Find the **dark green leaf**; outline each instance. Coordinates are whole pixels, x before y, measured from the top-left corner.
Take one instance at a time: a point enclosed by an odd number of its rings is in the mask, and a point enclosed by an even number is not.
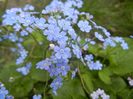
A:
[[[37,81],[48,81],[49,80],[49,76],[48,72],[44,71],[45,70],[34,69],[31,73],[31,78]]]
[[[80,80],[75,78],[74,80],[65,81],[63,85],[58,91],[58,95],[57,96],[53,95],[53,99],[87,99],[85,96],[85,94],[81,86]]]

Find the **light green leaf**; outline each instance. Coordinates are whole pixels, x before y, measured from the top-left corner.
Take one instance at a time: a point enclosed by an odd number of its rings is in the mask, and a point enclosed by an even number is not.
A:
[[[127,44],[128,42],[129,48],[128,50],[124,50],[119,47],[115,48],[111,51],[109,56],[110,64],[110,69],[116,74],[121,75],[125,75],[125,74],[133,72],[133,39],[126,39]]]
[[[91,92],[92,92],[94,88],[93,89],[93,84],[91,74],[89,73],[85,73],[80,76],[82,77],[84,84],[85,82],[85,87],[87,87],[87,89]]]
[[[111,77],[111,70],[110,72],[109,68],[106,68],[100,71],[99,72],[98,74],[100,79],[106,84],[111,84],[111,80],[110,75]]]

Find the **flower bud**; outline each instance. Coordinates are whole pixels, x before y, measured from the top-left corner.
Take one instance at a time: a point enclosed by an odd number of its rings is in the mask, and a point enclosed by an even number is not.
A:
[[[49,49],[52,50],[54,49],[55,45],[53,44],[49,44]]]

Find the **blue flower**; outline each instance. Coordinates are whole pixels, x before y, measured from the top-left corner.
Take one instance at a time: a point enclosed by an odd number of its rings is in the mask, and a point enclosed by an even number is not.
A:
[[[71,37],[74,41],[77,37],[77,35],[74,29],[72,28],[71,27],[68,31],[68,33]]]
[[[31,16],[28,16],[27,18],[27,15],[21,23],[25,26],[29,26],[33,24],[35,20],[35,17]]]
[[[30,33],[34,32],[32,31],[34,30],[30,27],[26,27],[28,28],[24,29]]]
[[[61,73],[57,70],[59,69],[53,64],[49,67],[51,68],[47,71],[49,72],[51,77],[54,77],[59,75]]]
[[[78,59],[82,57],[82,52],[79,46],[78,45],[74,45],[73,43],[72,48],[73,48],[73,52],[76,56]]]
[[[12,42],[16,42],[18,39],[17,35],[15,34],[17,33],[10,33],[8,37],[10,41],[11,39]]]
[[[130,38],[133,38],[133,35],[130,35]]]
[[[40,95],[34,95],[32,99],[42,99],[42,96]]]
[[[27,36],[29,33],[27,31],[23,30],[20,32],[21,37],[22,36]]]
[[[89,61],[89,62],[93,60],[93,58],[94,58],[92,54],[88,55],[86,55],[84,59],[87,61]]]
[[[58,23],[59,27],[65,31],[65,30],[69,30],[71,28],[71,24],[70,21],[63,19],[59,20],[58,19]]]
[[[105,28],[101,26],[97,26],[95,22],[92,23],[95,23],[94,26],[96,29],[101,29],[106,36],[109,37],[111,36],[110,32],[108,32]]]
[[[87,61],[87,66],[88,66],[90,70],[101,70],[103,65],[99,62],[101,61],[98,61],[94,62],[93,60],[94,58],[92,54],[88,55],[86,55],[84,59]]]
[[[60,46],[59,48],[59,46],[55,46],[54,49],[56,58],[58,59],[62,59],[60,58],[64,59],[71,58],[71,55],[70,48],[64,46]]]
[[[56,41],[58,39],[56,38],[57,36],[58,33],[59,35],[60,29],[57,25],[51,24],[49,24],[48,27],[49,28],[44,31],[44,35],[46,35],[48,40],[51,41]]]
[[[106,49],[108,45],[109,46],[114,47],[116,46],[116,43],[110,38],[106,38],[103,44],[103,48]]]
[[[24,59],[21,57],[20,57],[16,59],[16,64],[20,64],[24,62]]]
[[[51,64],[52,64],[50,59],[47,58],[47,59],[41,61],[36,64],[37,67],[35,67],[41,69],[45,70],[49,70]]]
[[[12,25],[16,23],[17,23],[16,16],[13,12],[13,15],[11,12],[10,14],[6,14],[2,17],[4,17],[3,24],[4,25]]]
[[[56,38],[55,39],[57,40],[58,44],[62,45],[66,45],[66,40],[67,42],[68,38],[66,35],[66,32],[63,31],[61,32],[57,34],[56,33]]]
[[[23,63],[25,58],[27,57],[28,51],[27,51],[23,48],[21,44],[19,45],[17,46],[19,46],[19,50],[18,51],[20,55],[21,56],[17,59],[16,60],[16,64],[20,64]]]
[[[76,1],[72,4],[78,8],[81,8],[83,4],[83,1],[81,0],[74,0]]]
[[[42,30],[45,29],[46,25],[45,24],[46,20],[43,18],[36,18],[35,23],[34,25],[40,29]]]
[[[60,59],[58,60],[57,61],[56,66],[58,73],[59,73],[63,76],[66,76],[69,70],[70,70],[70,66],[68,64],[68,60]]]
[[[98,40],[103,41],[104,41],[104,39],[102,35],[97,32],[95,32],[95,36]]]
[[[88,49],[88,44],[87,44],[83,46],[83,48],[86,52]]]
[[[101,70],[103,65],[98,61],[95,62],[91,61],[91,62],[87,64],[90,70]]]
[[[82,32],[86,32],[89,33],[91,31],[92,27],[90,26],[88,21],[84,20],[85,21],[81,20],[78,22],[78,26]]]
[[[51,77],[56,76],[57,76],[61,75],[66,76],[67,72],[71,69],[70,68],[68,64],[68,60],[66,59],[58,59],[54,56],[51,56],[50,60],[49,58],[50,62],[50,63],[47,69],[46,69],[50,74]],[[40,67],[39,66],[41,66],[42,66],[42,67],[43,70],[44,66],[43,66],[44,64],[40,65],[37,66],[39,67],[40,69],[41,67]],[[46,63],[46,62],[45,61],[45,63]]]
[[[19,31],[21,29],[21,25],[20,24],[16,24],[12,27],[16,30],[14,31]]]
[[[122,44],[120,44],[123,49],[126,50],[128,49],[128,45],[124,40],[123,38],[119,37],[116,37],[112,38],[115,42],[120,43]]]
[[[14,99],[13,96],[8,95],[9,92],[8,91],[0,81],[0,99]],[[8,98],[9,97],[11,98]]]
[[[98,98],[105,99],[110,99],[110,96],[105,93],[104,90],[103,90],[99,88],[97,90],[92,92],[90,95],[91,99],[100,99]]]
[[[6,95],[8,94],[8,90],[5,89],[5,87],[0,87],[0,99],[5,99]]]
[[[53,12],[61,11],[61,10],[63,7],[63,2],[62,2],[58,0],[53,0],[49,5],[45,7],[45,8],[42,12],[43,14],[47,14]]]
[[[128,45],[124,40],[121,44],[121,47],[125,50],[127,50],[129,48]]]
[[[53,92],[56,96],[57,95],[57,91],[56,93],[57,89],[59,89],[62,85],[62,78],[58,76],[55,80],[54,78],[54,80],[51,84],[50,86],[53,90]]]
[[[69,5],[65,5],[64,9],[63,7],[63,12],[64,16],[67,16],[67,19],[72,21],[72,23],[77,23],[79,11],[73,8],[68,6]],[[66,7],[67,6],[69,7]]]
[[[78,70],[77,68],[73,71],[72,72],[71,79],[73,79],[75,77]]]
[[[26,66],[18,68],[17,69],[16,71],[21,73],[21,74],[25,76],[26,75],[30,72],[30,69],[32,65],[31,63],[27,63]]]

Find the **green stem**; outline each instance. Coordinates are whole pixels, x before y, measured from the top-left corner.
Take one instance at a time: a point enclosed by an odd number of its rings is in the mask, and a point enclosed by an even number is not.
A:
[[[81,81],[82,86],[85,91],[88,95],[90,95],[88,90],[86,89],[83,79],[82,80],[80,69],[78,65],[78,74]]]
[[[43,54],[43,58],[46,58],[48,49],[48,47],[47,47],[45,48],[44,49]]]
[[[37,40],[34,35],[30,34],[36,43],[36,44],[40,46],[39,42]]]

